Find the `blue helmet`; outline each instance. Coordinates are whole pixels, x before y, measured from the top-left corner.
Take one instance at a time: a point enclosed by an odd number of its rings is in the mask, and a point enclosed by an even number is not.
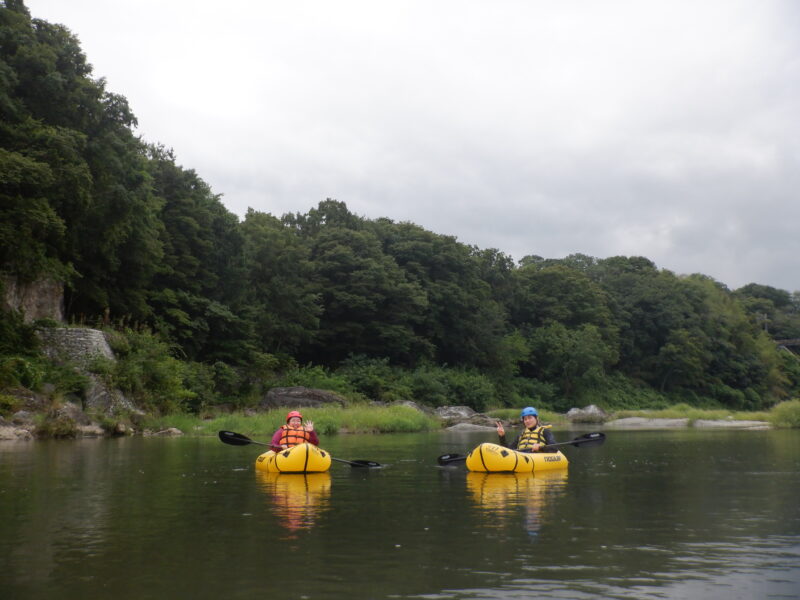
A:
[[[536,409],[532,407],[526,407],[522,409],[521,414],[521,418],[523,418],[527,416],[533,416],[538,418],[538,413]]]

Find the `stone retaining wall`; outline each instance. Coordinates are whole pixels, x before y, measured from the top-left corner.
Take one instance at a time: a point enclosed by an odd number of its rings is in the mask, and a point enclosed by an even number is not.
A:
[[[115,361],[115,357],[102,331],[88,328],[45,328],[38,331],[39,336],[43,343],[43,351],[51,360],[69,359],[85,367],[96,357],[103,357]]]

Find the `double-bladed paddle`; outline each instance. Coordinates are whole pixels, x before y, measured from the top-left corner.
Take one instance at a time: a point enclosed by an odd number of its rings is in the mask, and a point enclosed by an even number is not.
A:
[[[218,435],[221,441],[226,444],[238,446],[254,444],[271,447],[272,445],[253,440],[242,434],[229,431],[219,431]],[[358,460],[352,461],[336,458],[331,456],[332,461],[348,464],[352,467],[367,468],[378,468],[383,466],[379,463],[366,460]]]
[[[547,449],[559,446],[572,445],[578,447],[583,447],[598,446],[603,444],[605,440],[605,434],[597,432],[585,434],[567,442],[562,442],[546,445]],[[445,454],[438,457],[438,464],[443,465],[453,464],[459,462],[463,462],[468,457],[460,454]]]

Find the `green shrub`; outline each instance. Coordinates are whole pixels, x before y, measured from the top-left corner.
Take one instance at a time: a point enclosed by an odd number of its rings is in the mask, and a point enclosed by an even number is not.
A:
[[[213,385],[215,390],[223,402],[232,402],[241,394],[243,383],[242,378],[236,369],[221,361],[216,361],[211,368]]]
[[[666,408],[670,404],[668,398],[650,387],[638,383],[620,373],[605,376],[602,387],[591,390],[585,390],[570,407],[558,407],[565,411],[574,406],[580,408],[594,404],[607,411],[626,409],[655,409]]]
[[[117,357],[126,355],[132,352],[132,346],[131,337],[134,333],[134,331],[129,329],[130,330],[120,331],[113,330],[109,331],[105,331],[108,344]]]
[[[77,434],[77,425],[74,420],[60,413],[54,409],[49,412],[45,415],[40,416],[37,420],[36,431],[36,436],[40,438],[74,438]]]
[[[16,412],[22,407],[22,401],[16,397],[4,394],[0,394],[0,415],[7,416]]]
[[[749,387],[744,390],[745,400],[745,410],[754,410],[763,409],[768,406],[766,398],[760,395],[752,388]]]
[[[459,405],[468,406],[479,412],[484,411],[488,405],[494,405],[498,402],[496,389],[491,379],[487,376],[476,371],[461,369],[452,369],[428,365],[424,365],[406,374],[397,385],[397,389],[408,390],[406,398],[428,406],[435,407],[450,405]]]
[[[292,370],[285,373],[272,383],[276,387],[290,387],[299,386],[327,390],[335,392],[347,398],[356,399],[362,399],[361,395],[356,392],[350,384],[346,377],[329,372],[328,370],[321,366],[304,366]]]
[[[95,355],[91,360],[87,366],[88,370],[96,375],[105,376],[112,376],[116,366],[116,361],[104,356]]]
[[[453,404],[468,406],[478,412],[483,412],[487,405],[496,403],[496,394],[494,385],[488,377],[477,372],[464,370],[447,370],[445,374],[450,396],[453,400]]]
[[[412,394],[412,399],[417,402],[433,407],[446,406],[452,404],[446,377],[443,369],[430,366],[423,366],[416,369],[408,375],[406,380]]]
[[[510,398],[506,399],[505,404],[511,407],[515,407],[534,406],[538,408],[543,407],[552,408],[557,399],[557,386],[534,378],[515,377],[512,381],[512,394]]]
[[[163,342],[155,335],[147,331],[136,331],[129,329],[114,336],[117,359],[113,372],[108,379],[108,383],[124,392],[139,406],[145,409],[165,413],[179,412],[188,408],[189,403],[196,395],[183,383],[191,371],[185,362],[174,359],[171,346]]]
[[[199,413],[205,409],[214,406],[220,402],[219,395],[216,390],[215,384],[214,371],[213,367],[202,363],[192,362],[187,362],[184,366],[184,386],[191,392],[191,396],[187,397],[185,405],[187,410],[194,413]]]
[[[782,402],[773,407],[768,416],[768,419],[773,426],[783,428],[800,428],[800,400],[795,399]]]
[[[35,333],[35,327],[24,322],[23,315],[18,311],[0,310],[0,356],[19,355],[30,356],[34,356],[38,353],[39,341]]]
[[[15,355],[17,356],[0,356],[0,388],[5,388],[15,386],[20,386],[31,389],[37,389],[44,379],[45,371],[41,360],[31,357]]]
[[[79,396],[83,395],[89,384],[89,380],[88,376],[69,365],[65,365],[48,363],[44,378],[45,381],[54,385],[57,392],[63,395],[73,394]]]
[[[368,358],[362,355],[350,357],[337,369],[336,373],[346,378],[352,388],[360,394],[369,399],[386,402],[412,399],[413,392],[404,373],[389,364],[389,360],[385,358]]]
[[[52,328],[56,328],[63,327],[63,324],[54,319],[50,318],[38,318],[40,319],[35,319],[31,325],[36,329]]]
[[[733,409],[740,410],[748,408],[747,398],[742,390],[738,390],[730,387],[724,384],[714,384],[709,387],[710,396],[725,406]]]

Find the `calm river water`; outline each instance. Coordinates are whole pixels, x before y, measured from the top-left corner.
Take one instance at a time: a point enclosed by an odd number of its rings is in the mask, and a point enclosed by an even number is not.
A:
[[[661,432],[607,431],[607,444],[598,448],[567,448],[569,474],[546,477],[467,473],[463,466],[439,468],[436,457],[447,452],[463,452],[494,435],[446,433],[326,437],[321,444],[339,458],[375,460],[385,465],[381,470],[360,470],[336,462],[328,474],[259,477],[252,466],[260,446],[229,447],[212,438],[82,440],[0,444],[0,599],[95,599],[381,599],[644,598],[673,599],[800,598],[800,431],[696,431]],[[589,430],[555,432],[558,440],[568,440]]]

